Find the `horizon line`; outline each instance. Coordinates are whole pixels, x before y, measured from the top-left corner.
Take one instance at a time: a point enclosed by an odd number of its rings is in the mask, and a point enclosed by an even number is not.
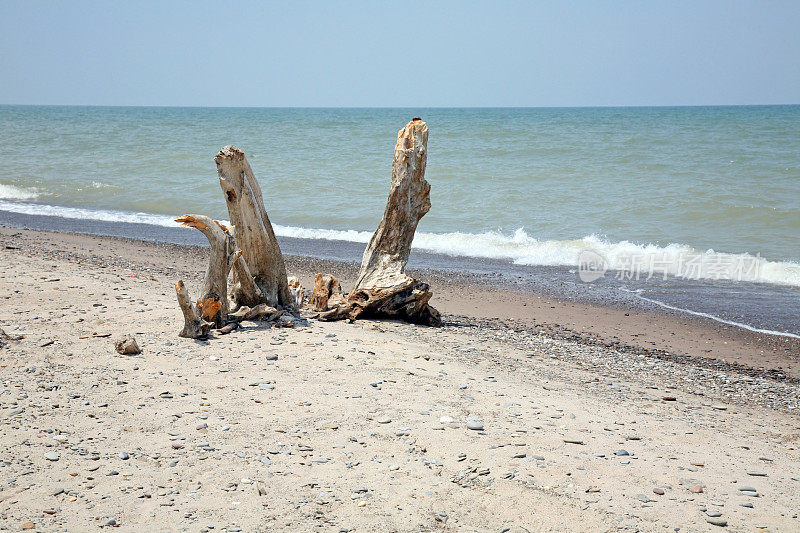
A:
[[[381,109],[385,110],[394,109],[622,109],[645,108],[690,108],[713,107],[784,107],[799,106],[800,102],[796,103],[740,104],[663,104],[641,105],[586,105],[520,106],[380,106],[268,106],[248,105],[236,106],[214,105],[172,105],[150,104],[141,105],[123,104],[40,104],[0,103],[0,107],[87,107],[134,108],[166,108],[189,109]]]

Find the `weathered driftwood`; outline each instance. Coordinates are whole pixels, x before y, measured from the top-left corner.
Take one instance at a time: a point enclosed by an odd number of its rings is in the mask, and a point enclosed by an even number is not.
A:
[[[320,313],[320,319],[355,318],[361,316],[384,316],[427,325],[441,325],[440,313],[428,304],[432,294],[427,284],[416,280],[404,273],[413,239],[419,221],[430,209],[430,185],[424,178],[427,156],[428,129],[426,123],[416,117],[398,132],[393,164],[391,186],[383,219],[370,241],[364,253],[360,270],[355,286],[347,298],[347,305],[327,304],[325,310],[321,309],[324,298],[312,298],[312,307]]]
[[[228,229],[217,221],[203,215],[181,215],[174,220],[183,226],[195,228],[202,232],[208,240],[211,248],[211,254],[200,297],[197,302],[196,307],[197,315],[204,320],[213,323],[217,328],[222,327],[226,323],[229,311],[228,292],[228,276],[233,261],[240,259],[234,248],[234,241]]]
[[[287,280],[290,292],[292,296],[294,307],[299,310],[303,305],[305,298],[305,291],[300,283],[299,279],[295,276],[289,276]]]
[[[312,311],[316,312],[315,317],[321,320],[335,320],[349,317],[350,307],[349,302],[343,293],[339,279],[330,274],[317,274],[315,278],[315,283],[309,304]]]
[[[182,280],[179,280],[175,286],[178,302],[184,317],[185,324],[178,336],[182,337],[195,339],[207,337],[209,330],[215,325],[211,322],[206,321],[199,317],[191,300],[189,297],[188,292]]]
[[[22,336],[17,336],[9,335],[0,327],[0,348],[5,346],[11,341],[17,341],[23,338]]]
[[[243,152],[232,146],[225,146],[215,157],[220,184],[225,196],[230,219],[233,225],[237,244],[242,253],[243,263],[235,265],[232,298],[237,306],[253,306],[263,302],[271,306],[293,308],[294,300],[288,286],[285,264],[271,224],[266,212],[260,187]]]

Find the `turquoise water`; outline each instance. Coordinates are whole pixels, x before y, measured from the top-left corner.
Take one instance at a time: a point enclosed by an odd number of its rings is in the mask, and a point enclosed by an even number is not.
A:
[[[415,246],[452,255],[501,258],[523,265],[576,264],[580,250],[598,250],[617,268],[634,254],[656,254],[676,260],[681,254],[702,253],[707,258],[761,257],[756,281],[800,285],[800,106],[635,108],[495,109],[259,109],[0,106],[0,210],[73,217],[171,224],[171,217],[185,212],[228,218],[212,158],[221,146],[232,143],[245,151],[264,191],[266,205],[279,235],[366,241],[382,215],[389,183],[396,131],[417,114],[427,121],[430,130],[427,178],[432,186],[432,211],[421,221]]]

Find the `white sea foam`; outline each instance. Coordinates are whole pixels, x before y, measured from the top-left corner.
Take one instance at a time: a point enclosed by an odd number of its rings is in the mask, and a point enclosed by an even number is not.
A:
[[[97,210],[40,204],[9,202],[0,200],[0,210],[26,214],[59,217],[73,219],[80,219],[113,222],[139,223],[170,227],[178,226],[170,216],[139,213],[124,212],[109,210]]]
[[[757,255],[721,253],[711,250],[701,251],[684,244],[670,244],[664,247],[653,244],[637,244],[626,241],[612,242],[593,235],[575,240],[540,240],[530,236],[521,228],[510,235],[492,231],[476,234],[456,232],[452,233],[417,233],[413,242],[413,248],[447,255],[507,260],[520,265],[557,265],[578,266],[580,253],[590,249],[605,258],[607,270],[628,272],[643,279],[649,276],[662,277],[664,273],[671,277],[679,276],[695,279],[728,279],[800,286],[800,264],[792,262],[770,261]],[[276,234],[281,236],[367,243],[373,233],[364,231],[346,231],[290,227],[275,225]]]
[[[737,279],[748,281],[800,286],[800,264],[795,262],[771,261],[755,255],[722,253],[711,250],[702,251],[683,244],[660,246],[653,244],[638,244],[626,241],[612,242],[593,235],[575,240],[539,240],[519,229],[509,235],[493,231],[475,234],[458,232],[448,233],[417,233],[413,243],[415,249],[454,256],[507,260],[520,265],[555,265],[578,266],[580,253],[590,250],[602,256],[609,271],[630,272],[629,277],[637,273],[641,280],[651,274],[658,277],[663,275],[688,277],[694,279]],[[141,223],[169,227],[177,227],[172,216],[44,205],[0,200],[0,209],[20,213],[115,222]],[[277,236],[310,239],[335,240],[367,244],[373,233],[368,231],[317,229],[285,226],[274,224]],[[607,276],[616,274],[608,271]]]
[[[800,335],[792,333],[766,329],[757,328],[743,323],[724,319],[709,313],[695,311],[670,305],[658,300],[652,299],[636,294],[639,299],[652,303],[664,308],[710,319],[721,323],[738,327],[751,331],[764,334],[800,339]]]
[[[10,185],[0,184],[0,199],[19,200],[29,200],[34,199],[39,196],[38,192],[31,188],[21,188]]]

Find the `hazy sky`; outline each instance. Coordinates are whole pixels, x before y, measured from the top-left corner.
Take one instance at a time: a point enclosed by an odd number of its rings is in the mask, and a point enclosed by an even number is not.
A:
[[[800,103],[800,1],[755,1],[507,2],[503,1],[351,2],[175,2],[165,1],[49,2],[0,0],[0,103],[219,106],[551,106]]]

